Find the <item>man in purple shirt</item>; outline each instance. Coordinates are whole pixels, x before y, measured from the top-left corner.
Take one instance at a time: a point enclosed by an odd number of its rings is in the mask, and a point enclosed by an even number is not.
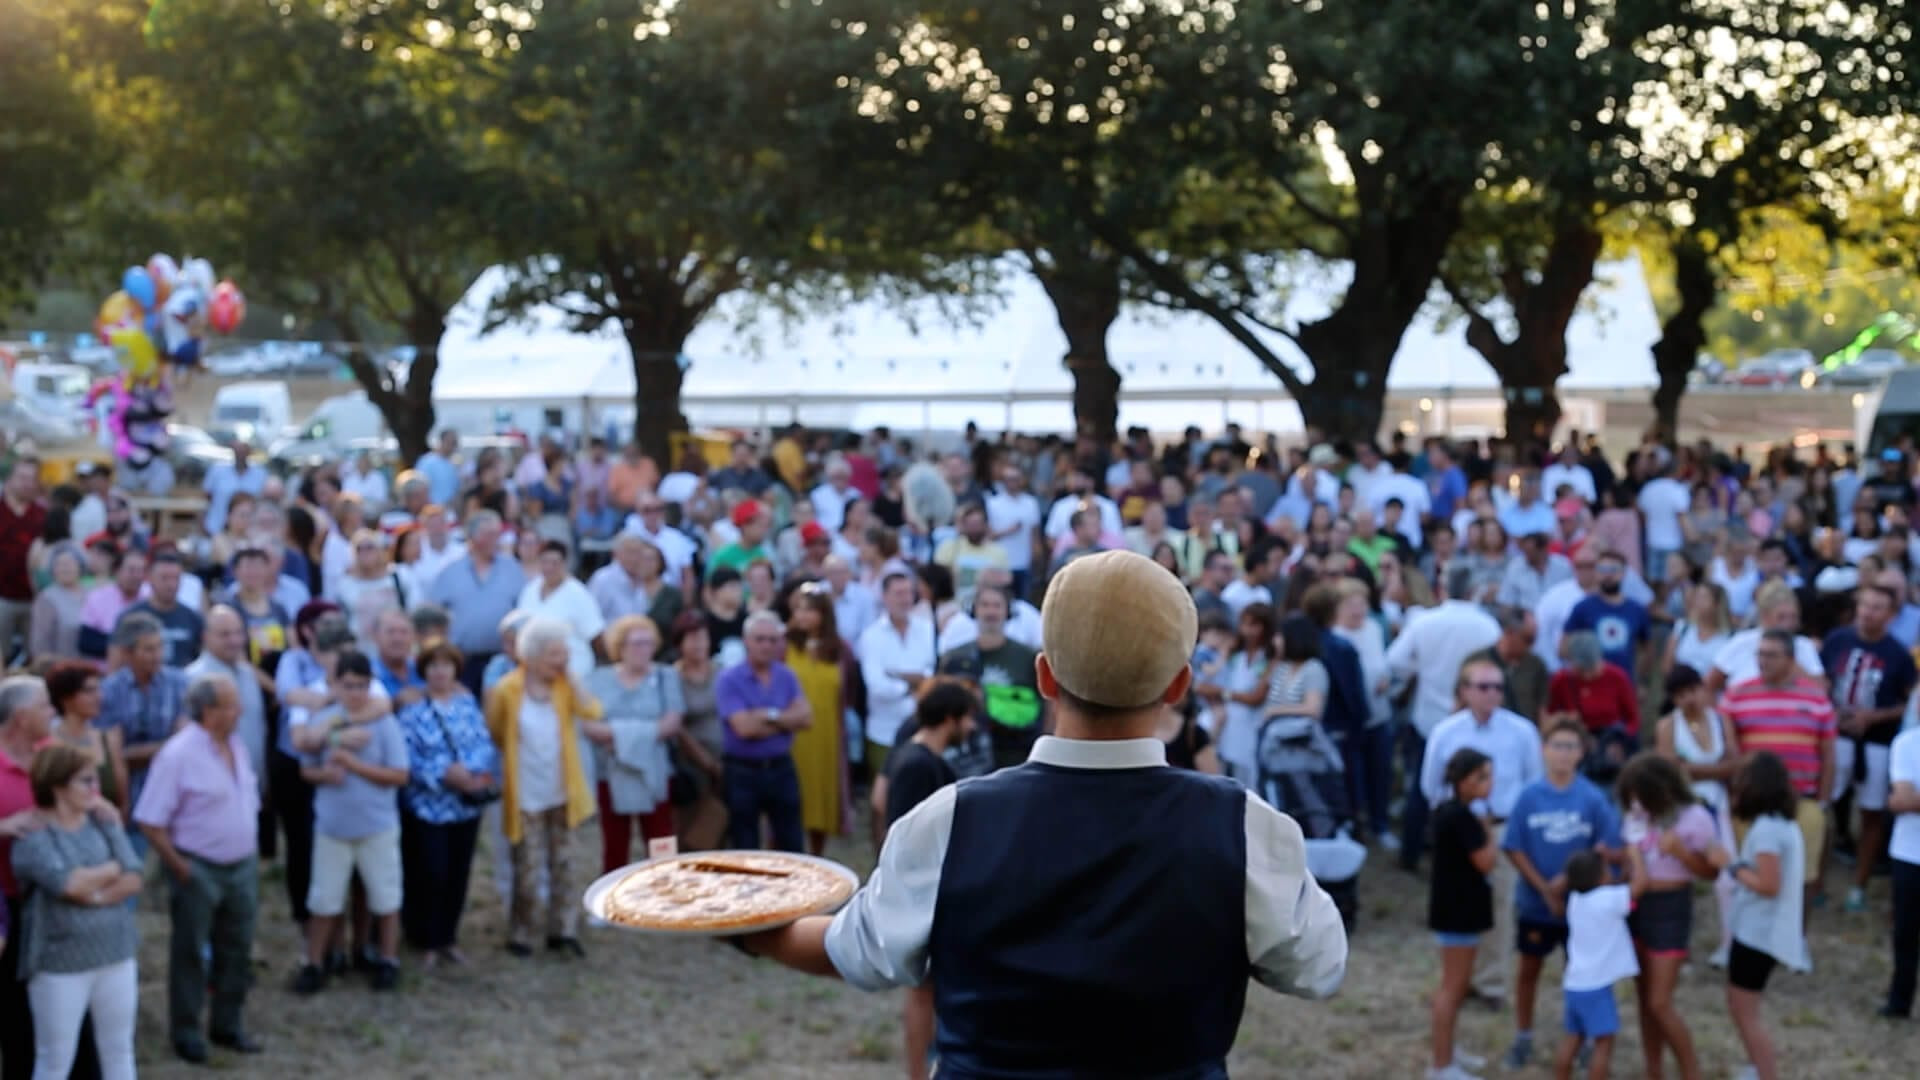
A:
[[[259,1053],[262,1047],[243,1030],[242,1012],[251,975],[251,951],[258,904],[257,826],[260,795],[247,748],[236,732],[241,709],[237,687],[227,675],[214,673],[197,677],[183,696],[191,722],[167,739],[153,759],[133,816],[162,862],[170,879],[169,1014],[173,1049],[182,1059],[195,1064],[206,1062],[209,1053],[202,1031],[203,1004],[209,984],[214,994],[208,1036],[215,1044],[243,1054]]]
[[[715,683],[716,706],[723,721],[724,772],[728,806],[730,845],[737,849],[759,848],[762,815],[767,819],[777,850],[801,852],[803,837],[798,776],[790,752],[794,732],[811,727],[812,711],[795,674],[780,661],[787,643],[780,618],[763,610],[749,617],[743,630],[747,661],[723,672]]]

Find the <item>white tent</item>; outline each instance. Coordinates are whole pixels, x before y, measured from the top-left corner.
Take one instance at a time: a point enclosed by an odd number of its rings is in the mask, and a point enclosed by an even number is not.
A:
[[[931,300],[899,306],[865,299],[828,314],[792,321],[735,297],[702,323],[685,345],[682,405],[696,425],[753,426],[796,419],[815,425],[864,429],[883,424],[909,429],[955,430],[972,418],[993,429],[1060,430],[1071,428],[1071,377],[1060,361],[1067,348],[1050,301],[1036,281],[1009,266],[1003,296],[970,320],[954,322]],[[622,409],[632,406],[634,386],[626,342],[610,327],[588,334],[569,333],[563,314],[548,307],[490,333],[483,332],[483,313],[506,279],[498,267],[481,276],[452,315],[442,346],[436,397],[450,403],[577,405]],[[1109,334],[1110,359],[1122,376],[1121,423],[1164,430],[1236,420],[1257,430],[1298,430],[1299,416],[1277,379],[1215,323],[1199,314],[1129,306]],[[1648,347],[1658,338],[1659,320],[1637,258],[1602,265],[1568,333],[1569,374],[1561,380],[1561,392],[1650,387],[1657,382]],[[1405,336],[1388,380],[1394,391],[1496,397],[1499,380],[1465,340],[1463,322],[1449,319],[1438,295]],[[1335,279],[1299,287],[1287,308],[1289,321],[1306,321],[1325,313],[1345,282]],[[1272,349],[1310,378],[1311,369],[1283,336],[1261,333]]]

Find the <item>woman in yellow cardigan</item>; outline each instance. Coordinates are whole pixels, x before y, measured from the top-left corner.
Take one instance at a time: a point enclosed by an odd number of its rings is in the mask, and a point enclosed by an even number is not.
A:
[[[580,907],[573,892],[571,833],[594,814],[594,796],[581,759],[579,735],[604,743],[611,738],[597,702],[573,684],[567,674],[570,628],[557,620],[535,617],[522,628],[516,643],[522,666],[502,678],[488,695],[486,721],[502,758],[502,818],[514,868],[508,952],[523,958],[531,955],[535,909],[539,903],[539,871],[544,862],[548,885],[546,944],[549,950],[584,956],[578,937]]]

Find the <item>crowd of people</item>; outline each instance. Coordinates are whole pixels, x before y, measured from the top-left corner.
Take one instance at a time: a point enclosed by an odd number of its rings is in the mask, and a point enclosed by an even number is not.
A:
[[[1648,1074],[1702,1075],[1674,990],[1690,948],[1694,884],[1713,884],[1730,1015],[1758,1077],[1780,1074],[1759,1005],[1772,968],[1808,968],[1803,922],[1850,859],[1836,917],[1859,917],[1879,872],[1892,875],[1894,975],[1882,1013],[1910,1014],[1920,942],[1920,736],[1913,732],[1920,551],[1909,532],[1911,445],[1872,462],[1645,442],[1618,463],[1577,434],[1557,449],[1504,442],[1250,443],[1238,428],[1161,445],[1138,429],[1116,442],[966,435],[939,454],[890,435],[815,433],[792,427],[710,464],[698,446],[664,468],[635,449],[546,435],[517,453],[463,453],[457,433],[394,472],[363,456],[283,478],[241,445],[206,477],[203,529],[186,538],[149,535],[103,465],[43,492],[38,460],[16,452],[0,492],[0,640],[17,672],[0,683],[0,864],[8,916],[0,1036],[5,1075],[132,1074],[134,907],[155,865],[171,921],[167,1007],[173,1051],[188,1061],[261,1048],[244,1021],[263,860],[278,860],[306,949],[291,986],[311,995],[357,972],[378,992],[399,985],[405,944],[421,969],[467,963],[459,928],[478,850],[487,849],[512,956],[583,956],[575,835],[594,823],[602,872],[644,857],[656,845],[821,851],[865,822],[872,840],[944,784],[1020,765],[1052,721],[1035,679],[1047,579],[1077,558],[1120,547],[1145,555],[1187,586],[1199,616],[1191,692],[1162,728],[1170,765],[1225,775],[1264,794],[1281,735],[1309,729],[1335,750],[1339,830],[1415,871],[1429,859],[1443,980],[1433,1000],[1432,1077],[1471,1077],[1480,1060],[1454,1045],[1454,1015],[1470,997],[1511,1005],[1517,1028],[1507,1065],[1530,1062],[1544,959],[1566,948],[1564,1074],[1583,1052],[1602,1075],[1612,1048],[1611,983],[1636,977]],[[924,995],[907,1004],[909,1068],[924,1070],[933,1006]]]

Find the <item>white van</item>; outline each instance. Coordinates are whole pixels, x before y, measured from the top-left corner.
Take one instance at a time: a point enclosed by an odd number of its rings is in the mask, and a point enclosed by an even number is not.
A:
[[[271,446],[270,455],[273,460],[297,467],[304,467],[341,457],[350,450],[378,445],[387,432],[385,419],[363,391],[331,398],[322,402],[296,432]]]
[[[95,378],[87,368],[74,364],[35,362],[22,362],[15,365],[11,382],[12,396],[26,409],[69,422],[83,421],[89,416],[84,401]]]
[[[216,392],[207,427],[209,433],[222,442],[243,437],[256,445],[268,444],[281,437],[291,425],[291,397],[287,386],[282,382],[248,381],[221,386]]]

